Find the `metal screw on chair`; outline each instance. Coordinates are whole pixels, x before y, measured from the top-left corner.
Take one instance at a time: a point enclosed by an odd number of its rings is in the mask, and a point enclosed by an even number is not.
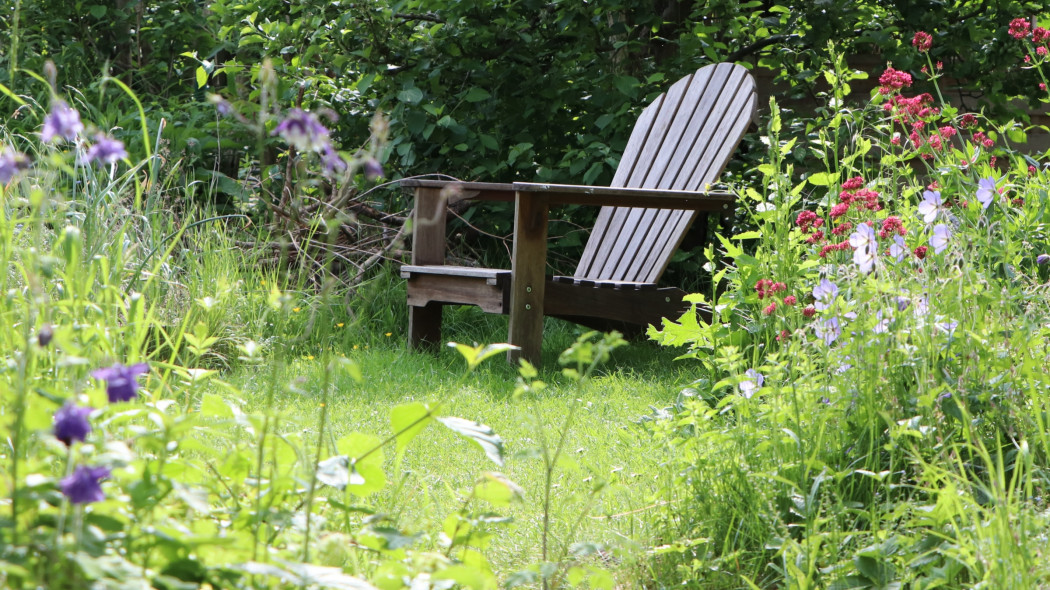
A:
[[[525,307],[526,310],[531,310],[531,304],[526,304]]]
[[[526,292],[529,293],[533,292],[532,291],[532,287],[531,286],[527,286],[526,288]]]
[[[670,297],[665,297],[665,302],[668,303],[670,302]]]

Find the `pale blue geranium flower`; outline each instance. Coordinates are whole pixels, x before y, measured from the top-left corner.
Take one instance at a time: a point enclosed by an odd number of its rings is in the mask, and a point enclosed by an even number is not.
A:
[[[855,249],[853,255],[854,262],[863,273],[870,273],[873,269],[876,260],[877,248],[876,236],[872,227],[864,223],[858,225],[856,231],[852,233],[849,239],[850,245]]]
[[[832,317],[815,323],[814,328],[815,334],[820,338],[829,346],[837,340],[841,334],[841,327],[838,317]]]
[[[923,199],[918,206],[918,212],[923,216],[924,222],[928,225],[934,222],[943,205],[940,192],[927,190],[923,194]]]
[[[933,229],[933,233],[929,240],[929,244],[934,250],[938,254],[944,251],[948,245],[952,234],[949,228],[944,224],[937,224]]]
[[[986,210],[991,204],[997,192],[995,179],[990,178],[985,178],[978,181],[978,189],[975,196],[982,206],[982,210]]]
[[[814,307],[818,310],[824,310],[830,307],[838,295],[839,291],[838,287],[827,279],[823,278],[818,286],[813,289],[813,295],[815,299]]]
[[[899,234],[894,237],[894,242],[889,249],[889,255],[899,262],[903,261],[911,252],[908,248],[904,240]]]
[[[749,369],[744,373],[748,378],[740,383],[738,386],[741,394],[744,398],[749,399],[763,386],[764,382],[765,376],[753,369]]]
[[[934,324],[935,328],[939,331],[946,334],[946,335],[951,336],[958,325],[958,322],[953,320],[948,320],[946,321],[939,321]],[[937,319],[941,319],[940,317]]]
[[[889,317],[883,317],[883,313],[881,309],[876,312],[876,318],[878,321],[872,329],[874,333],[879,334],[886,333],[889,329],[890,324],[893,318]]]

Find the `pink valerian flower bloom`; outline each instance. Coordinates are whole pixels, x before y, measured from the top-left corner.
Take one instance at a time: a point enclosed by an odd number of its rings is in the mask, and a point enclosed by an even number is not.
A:
[[[949,125],[939,127],[939,132],[945,139],[949,139],[957,134],[957,130],[953,127]]]
[[[819,218],[815,212],[806,210],[799,213],[796,219],[795,223],[803,233],[809,233],[810,229],[820,227],[824,221]]]
[[[827,253],[847,250],[851,248],[848,240],[845,240],[839,243],[832,243],[824,245],[819,252],[819,256],[822,258],[826,257]],[[848,225],[852,227],[852,223]]]
[[[847,202],[843,202],[833,206],[829,214],[832,219],[837,218],[842,216],[846,214],[850,208],[850,204]]]
[[[1036,48],[1036,54],[1041,57],[1043,57],[1047,56],[1048,50],[1046,46],[1040,46]]]
[[[842,183],[842,189],[846,191],[854,191],[863,187],[864,183],[863,178],[859,176],[857,176],[849,179]]]
[[[790,295],[783,299],[783,303],[787,306],[794,306],[797,302],[796,296]]]
[[[901,142],[900,134],[895,132],[890,141],[892,145],[898,146],[902,143]]]
[[[901,236],[906,235],[906,231],[900,218],[896,216],[890,216],[883,220],[879,235],[880,238],[884,239],[895,233],[899,234]]]
[[[825,236],[823,231],[817,230],[806,239],[806,242],[810,244],[815,244],[823,241]]]
[[[850,222],[845,222],[832,229],[832,234],[837,235],[841,235],[849,231],[853,228],[853,224]]]
[[[1022,39],[1030,35],[1031,23],[1026,18],[1014,18],[1009,25],[1009,34],[1016,39]]]
[[[1033,165],[1029,165],[1028,168],[1028,175],[1030,176],[1034,176],[1037,172],[1037,168]]]
[[[932,36],[925,32],[920,31],[915,33],[912,42],[912,44],[918,51],[923,53],[928,52],[932,45]]]
[[[976,125],[978,121],[975,115],[971,113],[965,113],[961,119],[959,126],[963,128],[968,128]]]
[[[853,202],[862,203],[862,206],[869,210],[876,211],[881,210],[881,206],[879,202],[879,193],[869,189],[860,189],[853,195]]]
[[[913,252],[916,257],[921,260],[925,258],[928,249],[927,246],[919,246],[915,248]]]
[[[803,316],[809,318],[813,317],[816,313],[816,308],[812,305],[808,305],[810,306],[805,307],[802,312]]]
[[[1047,90],[1047,85],[1048,84],[1040,82],[1038,86],[1039,86],[1040,90],[1045,91]]]
[[[771,315],[775,312],[777,305],[775,301],[772,301],[767,307],[763,309],[763,314],[767,316]]]
[[[943,146],[941,138],[939,134],[934,133],[928,138],[927,142],[931,147],[933,149],[937,151],[941,150]]]
[[[1032,39],[1033,43],[1040,44],[1050,40],[1050,31],[1042,27],[1035,27],[1032,32]]]
[[[780,332],[776,338],[777,342],[787,342],[790,338],[790,334],[788,330],[785,329]]]
[[[880,86],[879,92],[884,95],[888,95],[900,90],[903,88],[908,87],[912,84],[912,79],[911,75],[905,72],[889,67],[884,72],[879,79]]]

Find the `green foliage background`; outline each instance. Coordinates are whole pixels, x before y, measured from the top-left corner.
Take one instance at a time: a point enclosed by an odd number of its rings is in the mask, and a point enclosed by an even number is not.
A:
[[[1009,19],[1042,11],[1042,2],[958,0],[947,2],[869,0],[864,2],[612,0],[577,2],[466,0],[389,0],[370,2],[251,0],[120,0],[116,2],[23,0],[0,16],[0,83],[43,98],[47,91],[16,70],[42,71],[46,60],[56,62],[60,84],[93,91],[106,70],[147,99],[154,121],[166,118],[173,151],[201,169],[215,169],[214,119],[204,93],[218,92],[246,106],[258,96],[258,67],[267,57],[277,65],[286,107],[300,99],[309,108],[330,107],[342,116],[335,134],[344,149],[353,149],[367,139],[369,115],[380,110],[392,121],[387,176],[440,172],[463,178],[543,180],[599,184],[610,179],[634,117],[629,116],[672,80],[712,61],[739,61],[765,71],[796,97],[814,96],[828,61],[828,41],[847,54],[872,54],[902,69],[919,69],[909,41],[916,30],[936,31],[932,58],[944,62],[947,76],[960,80],[960,96],[977,90],[991,110],[1006,111],[1008,98],[1030,94],[1036,83],[1034,74],[1019,67],[1021,54],[1005,33]],[[238,167],[229,163],[219,168],[232,176]]]

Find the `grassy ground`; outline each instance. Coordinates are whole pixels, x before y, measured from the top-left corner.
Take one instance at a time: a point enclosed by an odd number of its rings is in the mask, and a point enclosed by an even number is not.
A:
[[[615,352],[613,357],[584,388],[559,374],[556,355],[572,342],[577,329],[556,320],[548,320],[544,370],[539,377],[549,386],[538,395],[514,399],[517,372],[498,355],[464,378],[465,363],[457,352],[448,348],[435,355],[407,351],[401,334],[381,335],[370,344],[351,345],[335,352],[357,361],[365,380],[359,384],[345,374],[335,376],[327,409],[332,439],[357,431],[384,437],[390,434],[389,409],[411,401],[443,402],[444,413],[489,424],[503,439],[508,460],[502,471],[525,490],[525,501],[514,505],[510,513],[514,520],[491,546],[490,558],[499,571],[513,572],[539,559],[542,528],[543,465],[533,452],[540,427],[552,432],[562,425],[574,399],[580,404],[568,431],[566,460],[562,461],[554,479],[553,533],[558,545],[587,541],[603,545],[624,579],[632,578],[631,568],[645,566],[638,558],[652,541],[661,458],[643,431],[632,424],[656,408],[668,406],[691,377],[687,367],[673,363],[674,351],[637,341]],[[467,442],[445,429],[429,428],[414,441],[402,467],[400,485],[389,487],[379,503],[399,523],[417,531],[441,530],[441,519],[457,508],[480,471],[498,469]],[[321,390],[327,358],[307,355],[282,368],[276,379],[283,383],[294,383],[297,391],[277,396],[274,407],[282,415],[280,430],[313,438],[319,423]],[[467,341],[498,337],[501,325],[473,310],[457,310],[450,337]],[[248,410],[264,404],[269,373],[243,368],[226,377],[243,392],[260,392],[242,401]],[[590,487],[598,480],[611,483],[584,516]]]

